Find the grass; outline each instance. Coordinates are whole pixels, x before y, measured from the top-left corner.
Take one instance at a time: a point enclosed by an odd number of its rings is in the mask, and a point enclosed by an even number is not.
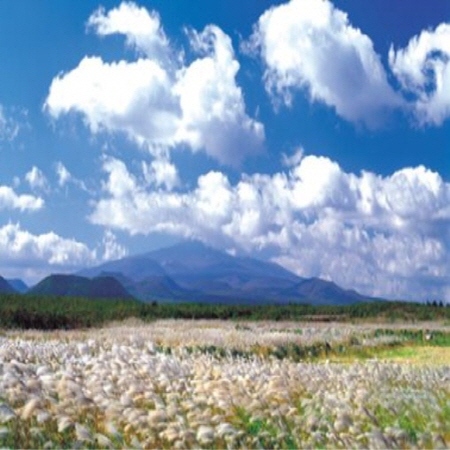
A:
[[[379,359],[408,364],[423,365],[450,365],[450,348],[440,347],[410,345],[398,348],[380,351],[377,355]]]
[[[14,330],[5,332],[0,347],[5,376],[0,377],[2,392],[1,404],[5,403],[15,410],[16,417],[0,426],[0,448],[104,448],[109,446],[98,442],[99,434],[112,442],[111,448],[137,448],[141,444],[146,448],[280,448],[435,448],[450,443],[450,393],[446,377],[448,373],[448,331],[441,325],[434,327],[432,340],[424,340],[420,325],[393,328],[378,326],[352,326],[348,324],[249,322],[235,324],[224,321],[165,321],[148,324],[134,322],[84,330],[47,332]],[[45,410],[52,418],[40,424],[35,413],[24,419],[23,410],[31,395],[42,399],[38,411]],[[208,443],[197,436],[202,426],[212,430],[214,437]],[[60,417],[68,417],[72,423],[64,432],[58,432]],[[157,409],[165,410],[166,418],[156,421],[153,415]],[[220,425],[231,426],[231,433],[226,435],[218,432]],[[44,385],[35,389],[30,382],[40,377]],[[80,425],[87,432],[88,439],[80,438]],[[44,367],[48,368],[42,376],[37,373]],[[90,397],[88,403],[79,403],[86,396]],[[330,330],[336,332],[334,340],[330,338]],[[173,429],[178,437],[171,439]]]

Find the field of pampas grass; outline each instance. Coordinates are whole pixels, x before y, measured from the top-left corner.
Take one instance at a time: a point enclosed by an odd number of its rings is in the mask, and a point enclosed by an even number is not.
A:
[[[450,448],[450,365],[448,361],[448,326],[436,324],[380,326],[376,324],[353,325],[332,323],[197,321],[166,320],[148,324],[136,322],[119,323],[95,330],[42,332],[36,331],[4,331],[0,333],[0,448],[196,448],[235,449],[245,448]],[[399,357],[392,360],[387,357],[390,351],[399,356],[404,348],[421,351],[425,348],[442,350],[443,359],[419,364],[411,364],[414,355],[410,353],[406,363]],[[436,338],[426,341],[424,328]]]

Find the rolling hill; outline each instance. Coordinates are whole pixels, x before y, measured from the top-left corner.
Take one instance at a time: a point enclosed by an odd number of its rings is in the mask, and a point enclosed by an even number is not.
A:
[[[91,279],[75,275],[54,274],[45,278],[27,292],[27,294],[34,295],[61,296],[113,299],[133,299],[132,295],[128,292],[116,278],[107,276],[105,277],[96,277]]]

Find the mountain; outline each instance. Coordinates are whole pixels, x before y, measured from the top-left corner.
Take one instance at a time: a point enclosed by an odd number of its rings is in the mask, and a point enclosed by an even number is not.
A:
[[[164,300],[168,301],[177,300],[184,300],[188,299],[191,293],[180,287],[175,281],[165,274],[159,275],[150,275],[145,278],[137,277],[136,281],[119,272],[109,272],[101,271],[97,274],[97,270],[95,275],[103,277],[107,276],[112,277],[119,281],[126,290],[128,292],[134,297],[147,302],[157,300]]]
[[[98,266],[81,270],[76,274],[78,275],[90,278],[96,277],[103,273],[109,273],[122,274],[128,278],[135,281],[142,281],[149,277],[162,276],[166,276],[166,272],[164,270],[156,261],[146,254],[132,256],[113,261],[109,261]]]
[[[96,277],[92,279],[75,275],[70,275],[54,274],[45,278],[29,290],[27,294],[34,295],[68,296],[94,298],[117,299],[131,299],[133,298],[125,289],[117,279],[113,277]]]
[[[18,291],[11,286],[8,282],[7,280],[0,276],[0,294],[11,294],[18,293]]]
[[[334,283],[329,281],[323,280],[319,278],[309,278],[311,279],[306,279],[283,291],[283,295],[291,298],[304,299],[305,301],[309,299],[315,299],[315,304],[329,304],[331,300],[340,305],[352,304],[364,301],[371,300],[369,297],[365,297],[353,290],[345,290]]]
[[[30,288],[20,279],[7,279],[6,281],[19,293],[24,293]]]
[[[278,278],[283,278],[297,281],[301,279],[291,272],[276,264],[247,257],[237,257],[211,248],[198,241],[188,241],[174,245],[170,247],[157,250],[146,254],[147,257],[155,261],[171,276],[175,279],[188,278],[192,276],[201,274],[211,276],[218,275],[218,276],[234,274],[253,276],[270,276]]]
[[[145,301],[157,300],[166,301],[190,301],[228,303],[282,303],[295,302],[321,304],[348,304],[371,299],[363,296],[354,291],[345,290],[333,283],[318,278],[304,279],[276,264],[248,257],[237,257],[211,248],[197,241],[189,241],[136,256],[131,256],[80,271],[77,275],[88,277],[103,276],[107,275],[116,279],[135,297]]]

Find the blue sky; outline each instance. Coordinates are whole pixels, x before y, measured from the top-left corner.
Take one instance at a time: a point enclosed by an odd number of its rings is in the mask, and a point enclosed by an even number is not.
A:
[[[421,1],[295,0],[288,2],[251,1],[244,3],[170,0],[149,2],[40,2],[19,0],[0,3],[0,275],[20,278],[32,283],[51,272],[70,272],[85,266],[174,243],[185,238],[195,238],[219,249],[271,259],[305,277],[319,276],[364,293],[402,299],[450,299],[450,3]]]

